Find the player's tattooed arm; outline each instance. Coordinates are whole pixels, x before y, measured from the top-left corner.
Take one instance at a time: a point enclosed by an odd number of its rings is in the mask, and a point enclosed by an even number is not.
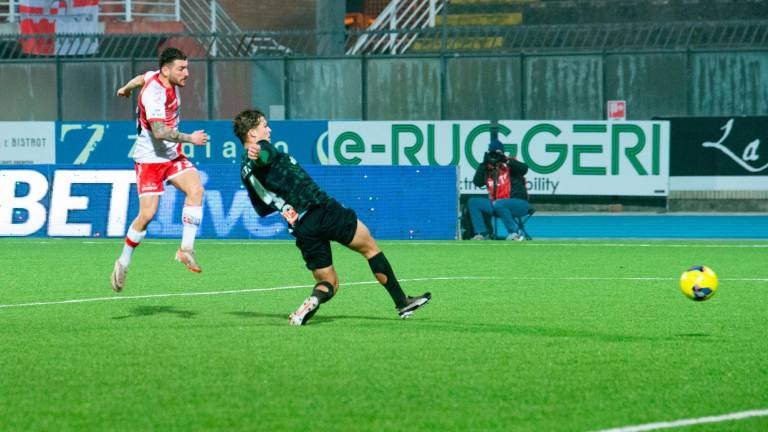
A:
[[[163,122],[157,121],[153,121],[151,125],[152,132],[155,138],[169,141],[180,142],[186,142],[198,145],[205,145],[208,141],[208,135],[202,130],[198,130],[190,134],[183,133],[167,126]]]
[[[145,83],[143,75],[138,75],[132,79],[127,83],[123,86],[117,90],[116,95],[124,97],[129,97],[134,89],[143,87],[144,83]]]
[[[175,129],[166,126],[163,122],[156,121],[151,123],[151,127],[154,137],[158,139],[162,139],[170,141],[183,142],[191,142],[189,134],[182,133]]]

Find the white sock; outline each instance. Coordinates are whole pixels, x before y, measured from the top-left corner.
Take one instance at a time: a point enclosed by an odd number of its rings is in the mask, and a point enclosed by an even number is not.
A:
[[[125,242],[123,250],[119,260],[123,266],[127,268],[130,264],[132,256],[134,250],[140,243],[144,238],[146,234],[146,230],[141,232],[137,231],[131,226],[125,238]]]
[[[198,228],[201,224],[203,212],[202,211],[202,206],[184,206],[182,214],[183,228],[181,248],[185,250],[194,250],[194,243]]]

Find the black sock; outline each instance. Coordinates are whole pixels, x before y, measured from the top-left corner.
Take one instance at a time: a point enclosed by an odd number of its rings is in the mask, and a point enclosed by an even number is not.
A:
[[[387,290],[397,308],[402,308],[407,304],[406,297],[396,278],[389,262],[382,251],[376,255],[368,260],[369,265],[374,275],[379,274],[383,275],[386,279],[386,282],[382,284]]]
[[[334,295],[334,289],[333,285],[329,282],[325,281],[319,281],[315,286],[312,292],[312,296],[315,296],[318,300],[320,304],[324,303],[331,299]],[[320,286],[326,287],[327,291],[319,289]]]

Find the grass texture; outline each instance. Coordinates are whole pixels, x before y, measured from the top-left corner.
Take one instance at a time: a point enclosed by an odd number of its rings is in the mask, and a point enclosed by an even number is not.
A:
[[[380,242],[405,290],[413,295],[431,291],[433,302],[407,320],[399,320],[385,289],[376,283],[363,257],[335,244],[333,251],[341,282],[340,292],[304,327],[287,326],[287,317],[310,294],[312,281],[294,244],[286,241],[197,241],[197,255],[204,272],[195,275],[173,261],[177,241],[146,240],[136,251],[123,294],[112,293],[108,276],[123,245],[119,240],[45,239],[4,239],[0,240],[0,430],[47,431],[121,430],[406,431],[589,431],[768,408],[768,243],[680,241]],[[677,282],[681,271],[698,264],[711,266],[720,278],[720,291],[708,302],[691,302],[680,293]],[[689,427],[684,430],[747,431],[768,430],[768,416]]]

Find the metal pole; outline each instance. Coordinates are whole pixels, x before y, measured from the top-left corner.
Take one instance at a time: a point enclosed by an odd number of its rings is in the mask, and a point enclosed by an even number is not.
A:
[[[523,120],[528,118],[526,113],[527,107],[526,98],[528,93],[526,88],[527,84],[525,64],[526,64],[526,58],[525,54],[521,52],[519,56],[520,58],[520,119]]]
[[[361,109],[361,120],[368,120],[368,87],[367,89],[368,81],[367,75],[368,73],[368,59],[365,55],[360,57],[361,65],[361,100],[362,104]]]
[[[213,42],[211,46],[211,51],[210,56],[217,56],[217,39],[216,32],[217,28],[216,9],[216,0],[210,0],[210,12],[209,10],[210,18],[210,32],[213,38]]]
[[[214,120],[214,112],[216,103],[215,96],[214,87],[215,83],[214,70],[215,70],[212,57],[206,58],[207,80],[207,114],[208,120]]]
[[[398,4],[399,0],[393,0],[394,5],[389,25],[390,33],[389,37],[390,41],[390,48],[392,54],[396,54],[396,47],[395,49],[396,39],[397,36],[395,32],[397,28],[397,12]]]
[[[125,3],[125,21],[127,22],[131,22],[132,20],[132,0],[126,0]]]
[[[61,56],[56,55],[55,66],[56,64],[56,80],[57,84],[56,89],[56,93],[57,107],[56,106],[57,117],[56,115],[58,121],[64,121],[63,114],[64,109],[63,96],[63,74],[62,67]],[[55,44],[54,49],[55,51]]]
[[[288,56],[284,54],[283,59],[283,93],[284,115],[284,120],[288,120],[291,119],[290,89],[289,69],[288,60]]]
[[[447,51],[447,37],[446,33],[447,21],[447,12],[448,6],[447,2],[443,4],[443,8],[441,14],[442,14],[441,31],[442,36],[441,37],[441,52]]]
[[[15,22],[16,18],[16,0],[10,0],[9,3],[9,22],[11,23]]]
[[[435,25],[436,11],[436,0],[429,0],[429,26],[433,29]]]
[[[447,79],[447,72],[448,64],[447,55],[441,52],[440,57],[440,112],[439,116],[440,120],[446,120],[446,115],[447,111],[446,107],[447,101],[447,90],[448,86]]]
[[[181,21],[180,1],[181,0],[175,0],[175,6],[174,4],[175,10],[175,21]]]

